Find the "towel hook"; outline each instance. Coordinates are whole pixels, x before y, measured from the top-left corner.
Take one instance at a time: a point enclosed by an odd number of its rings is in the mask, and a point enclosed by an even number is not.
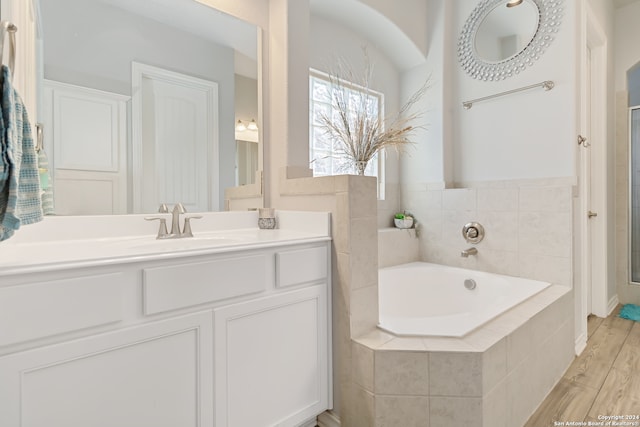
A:
[[[43,127],[44,127],[42,123],[36,123],[36,148],[35,148],[38,153],[43,149],[43,137],[44,139],[43,131]]]
[[[12,77],[14,72],[15,67],[16,45],[16,39],[15,35],[17,28],[14,24],[8,21],[0,21],[0,65],[3,64],[4,56],[4,38],[6,33],[10,34],[9,35],[9,55],[8,66]]]

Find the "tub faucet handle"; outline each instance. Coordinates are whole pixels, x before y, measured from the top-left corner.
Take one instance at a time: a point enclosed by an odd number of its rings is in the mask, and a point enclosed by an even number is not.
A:
[[[470,222],[464,225],[462,229],[462,235],[466,242],[471,244],[475,244],[479,243],[483,239],[485,235],[485,231],[483,226],[479,223],[474,221],[475,222]]]
[[[477,228],[473,227],[471,227],[467,229],[466,234],[467,238],[472,239],[477,238],[479,233],[478,232]]]

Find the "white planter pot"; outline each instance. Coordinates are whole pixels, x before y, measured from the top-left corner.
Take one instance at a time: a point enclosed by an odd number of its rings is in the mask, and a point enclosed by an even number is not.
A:
[[[396,228],[405,229],[411,228],[413,225],[413,218],[408,218],[400,219],[394,218],[394,223]]]

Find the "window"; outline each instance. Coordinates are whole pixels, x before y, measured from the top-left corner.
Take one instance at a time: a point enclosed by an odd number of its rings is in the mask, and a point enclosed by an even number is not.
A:
[[[355,169],[341,152],[339,144],[329,139],[321,123],[321,116],[332,117],[336,116],[335,108],[332,101],[332,90],[342,90],[348,98],[354,100],[349,105],[355,108],[360,108],[362,96],[368,96],[366,107],[369,114],[381,117],[383,113],[383,94],[370,89],[365,92],[364,88],[354,84],[350,84],[337,88],[333,87],[328,75],[312,70],[310,74],[310,162],[314,176],[327,176],[347,173],[352,174],[356,173]],[[379,195],[381,186],[383,166],[379,154],[369,162],[365,171],[366,175],[378,177]]]

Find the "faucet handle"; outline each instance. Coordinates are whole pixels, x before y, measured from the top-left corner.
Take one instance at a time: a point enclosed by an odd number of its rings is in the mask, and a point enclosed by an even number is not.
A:
[[[147,221],[151,221],[156,220],[160,221],[160,224],[158,232],[156,239],[161,239],[165,238],[168,234],[166,222],[166,219],[161,217],[145,217],[144,219]]]
[[[191,219],[200,219],[203,217],[201,216],[192,216],[190,217],[185,217],[184,220],[184,225],[182,235],[182,237],[193,237],[193,235],[190,222]]]
[[[165,203],[161,203],[158,210],[159,213],[169,213],[169,211],[167,205]]]

